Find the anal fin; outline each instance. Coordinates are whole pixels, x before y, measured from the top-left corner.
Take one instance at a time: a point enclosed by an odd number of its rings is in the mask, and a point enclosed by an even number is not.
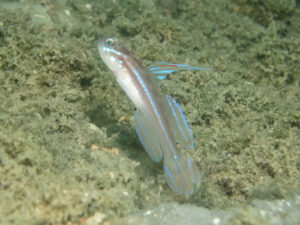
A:
[[[159,143],[159,139],[155,134],[155,130],[151,129],[151,125],[149,123],[144,117],[140,111],[138,111],[134,116],[134,123],[136,130],[136,132],[138,136],[140,141],[148,154],[153,161],[157,162],[161,161],[161,160],[163,156],[163,152]]]

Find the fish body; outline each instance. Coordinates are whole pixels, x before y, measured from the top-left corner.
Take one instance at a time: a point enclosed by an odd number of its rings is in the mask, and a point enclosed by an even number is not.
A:
[[[180,64],[172,64],[165,62],[161,62],[149,69],[145,68],[135,59],[131,53],[114,38],[106,38],[100,40],[97,45],[100,56],[105,63],[114,74],[119,84],[123,89],[137,108],[137,111],[134,116],[134,123],[139,139],[149,155],[156,163],[163,159],[165,177],[170,188],[179,194],[187,196],[193,193],[200,186],[200,174],[199,170],[193,161],[179,150],[179,146],[182,148],[193,148],[193,137],[180,107],[174,99],[170,96],[162,96],[159,91],[159,79],[163,79],[166,75],[178,70],[196,69],[209,70],[209,68],[192,67]]]

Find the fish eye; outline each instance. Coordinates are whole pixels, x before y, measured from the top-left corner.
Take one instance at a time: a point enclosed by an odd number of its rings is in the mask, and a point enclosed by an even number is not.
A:
[[[113,47],[115,43],[116,42],[112,39],[107,39],[105,42],[107,46],[109,46]]]

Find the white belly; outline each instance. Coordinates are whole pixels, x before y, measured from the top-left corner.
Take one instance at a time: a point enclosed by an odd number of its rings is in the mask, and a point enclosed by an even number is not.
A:
[[[142,108],[144,103],[143,102],[142,97],[137,88],[136,85],[131,78],[129,74],[122,74],[122,77],[118,76],[117,75],[117,80],[119,84],[123,89],[137,108]]]

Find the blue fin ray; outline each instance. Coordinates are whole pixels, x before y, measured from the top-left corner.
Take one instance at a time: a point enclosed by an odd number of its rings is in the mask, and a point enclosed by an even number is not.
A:
[[[157,139],[153,134],[149,125],[147,121],[145,120],[140,112],[137,112],[134,116],[134,123],[136,130],[136,132],[138,136],[140,141],[148,154],[153,161],[157,162],[161,161],[161,160],[163,156],[163,152],[159,143]]]
[[[185,70],[197,70],[210,71],[214,70],[212,68],[202,67],[195,67],[187,65],[181,64],[174,64],[166,62],[159,62],[149,68],[148,68],[151,73],[155,75],[157,79],[161,80],[165,79],[166,75],[170,74],[176,71]]]
[[[191,159],[180,154],[180,156],[174,156],[173,158],[169,157],[164,159],[164,165],[165,177],[169,186],[172,190],[176,192],[180,195],[184,195],[187,196],[191,194],[199,187],[200,183],[200,174],[199,170],[193,161],[189,160]]]
[[[176,140],[183,148],[187,148],[192,149],[194,148],[194,143],[192,133],[185,118],[184,114],[179,105],[172,97],[167,95],[166,97],[168,104],[167,103],[168,109],[169,107],[168,112],[170,115],[168,118],[171,128]]]

